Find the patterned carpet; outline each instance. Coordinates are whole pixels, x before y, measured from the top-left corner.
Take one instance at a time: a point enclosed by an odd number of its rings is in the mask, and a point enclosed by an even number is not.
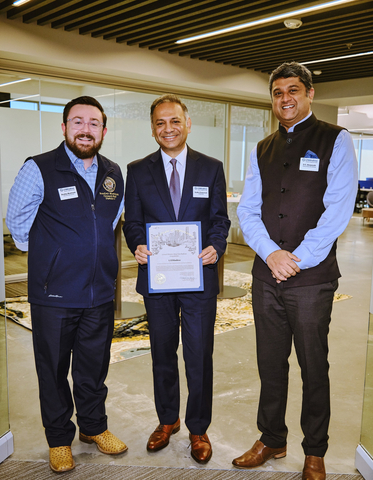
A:
[[[253,324],[253,316],[251,300],[251,284],[252,278],[250,274],[224,269],[224,285],[243,288],[247,292],[244,296],[232,299],[218,299],[215,327],[215,334],[223,333],[231,330],[248,326]],[[147,328],[146,316],[122,320],[116,320],[111,352],[111,363],[119,362],[137,356],[146,354],[150,352],[150,346]],[[31,330],[30,308],[26,296],[6,299],[7,313],[7,318]],[[122,301],[127,302],[143,303],[143,298],[135,291],[136,278],[122,280]],[[339,301],[351,297],[347,295],[336,293],[334,301]]]
[[[193,468],[193,469],[161,467],[138,467],[113,465],[91,464],[78,464],[73,471],[58,475],[52,472],[46,462],[18,461],[7,459],[0,466],[0,478],[5,480],[55,480],[57,477],[66,480],[100,480],[104,479],[117,480],[190,480],[198,479],[199,480],[301,480],[301,473],[281,472],[273,472],[238,470],[211,470],[203,468]],[[358,474],[327,474],[326,480],[363,480],[362,476]]]

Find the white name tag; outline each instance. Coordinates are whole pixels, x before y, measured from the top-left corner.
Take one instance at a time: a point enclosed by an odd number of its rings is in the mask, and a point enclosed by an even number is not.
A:
[[[75,186],[72,186],[70,187],[59,188],[58,190],[59,194],[61,200],[66,200],[74,198],[77,198],[78,196],[77,190]]]
[[[198,186],[194,186],[193,189],[193,197],[196,198],[209,198],[209,187]]]
[[[300,165],[299,169],[305,171],[312,171],[316,172],[319,171],[319,167],[320,159],[318,158],[309,158],[301,157],[300,161]]]

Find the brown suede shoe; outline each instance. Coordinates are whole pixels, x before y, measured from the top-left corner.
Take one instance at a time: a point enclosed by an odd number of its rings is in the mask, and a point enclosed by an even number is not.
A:
[[[97,447],[99,451],[105,454],[112,455],[116,455],[124,452],[128,450],[128,448],[123,442],[110,432],[107,430],[101,434],[93,436],[88,436],[81,433],[79,435],[79,439],[83,442],[89,444],[96,443]]]
[[[233,465],[238,468],[250,468],[257,467],[264,464],[268,460],[272,458],[278,459],[286,456],[286,446],[279,448],[274,448],[266,447],[261,441],[257,440],[254,444],[252,448],[241,456],[233,460]]]
[[[212,453],[212,448],[207,434],[206,433],[202,435],[196,435],[190,434],[189,436],[191,443],[191,454],[195,461],[199,463],[207,463],[211,459]]]
[[[315,456],[306,456],[305,459],[304,468],[302,474],[302,480],[326,480],[326,474],[324,462],[324,458]]]
[[[52,471],[60,473],[72,470],[75,468],[75,463],[72,456],[71,447],[69,446],[63,446],[59,447],[54,447],[49,449],[49,465]]]
[[[178,419],[177,422],[171,425],[164,425],[160,424],[150,436],[147,445],[147,451],[157,451],[165,447],[169,444],[169,440],[171,435],[177,433],[180,429],[180,419]]]

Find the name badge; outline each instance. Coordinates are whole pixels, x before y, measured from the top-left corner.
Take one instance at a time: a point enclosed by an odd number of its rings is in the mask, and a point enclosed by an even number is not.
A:
[[[193,197],[196,198],[209,198],[209,187],[198,186],[194,186],[193,189]]]
[[[317,172],[319,171],[319,167],[320,159],[318,158],[309,158],[301,157],[300,160],[300,165],[299,169],[303,171],[312,171]]]
[[[78,196],[77,190],[75,186],[73,186],[69,187],[59,188],[58,190],[60,198],[60,200],[66,200],[71,199],[79,197]]]

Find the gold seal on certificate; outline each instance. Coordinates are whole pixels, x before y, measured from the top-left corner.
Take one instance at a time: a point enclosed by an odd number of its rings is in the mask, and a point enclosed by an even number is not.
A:
[[[147,248],[153,253],[148,258],[148,269],[149,293],[203,291],[203,279],[202,260],[197,257],[202,252],[201,241],[201,222],[174,222],[172,223],[165,223],[147,224]]]

